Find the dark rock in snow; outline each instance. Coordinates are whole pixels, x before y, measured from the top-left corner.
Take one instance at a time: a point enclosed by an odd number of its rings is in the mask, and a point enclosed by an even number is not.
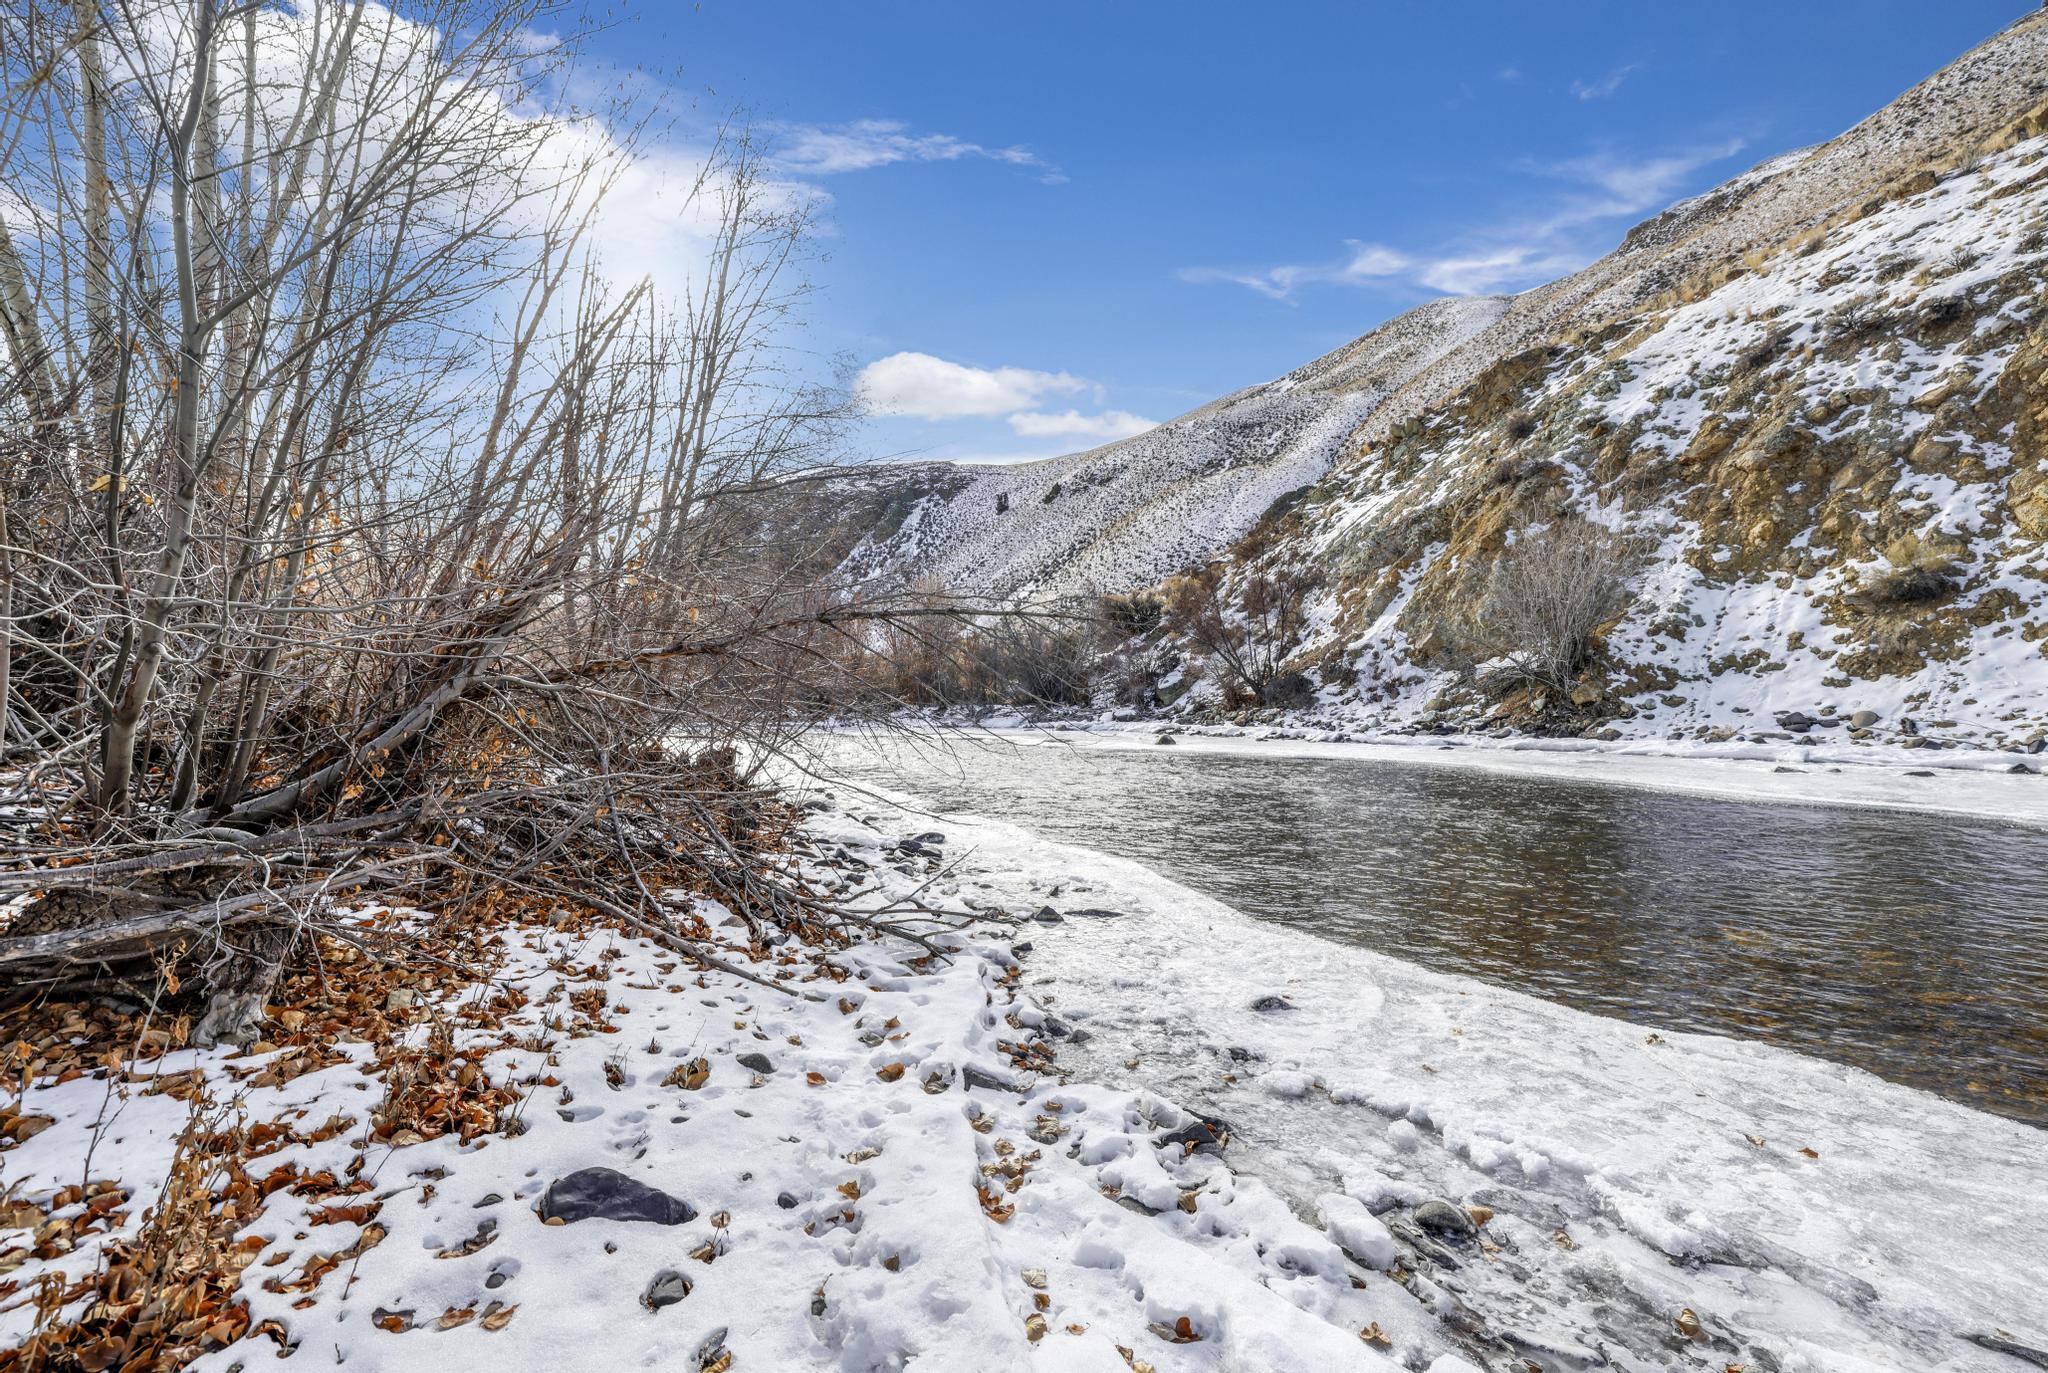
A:
[[[1079,908],[1068,912],[1071,916],[1079,918],[1109,919],[1114,918],[1122,918],[1124,913],[1119,911],[1101,908]]]
[[[558,1218],[570,1223],[592,1218],[672,1225],[686,1223],[698,1214],[688,1203],[610,1168],[597,1167],[580,1170],[555,1181],[544,1194],[539,1211],[544,1220]]]
[[[1258,997],[1251,1004],[1251,1009],[1261,1013],[1294,1010],[1295,1006],[1283,996],[1275,994],[1269,994]]]
[[[752,1052],[736,1056],[736,1063],[757,1073],[765,1075],[772,1074],[775,1070],[773,1063],[766,1055],[758,1052]]]
[[[943,846],[946,841],[946,836],[939,832],[924,832],[911,838],[909,842],[936,849]]]
[[[1964,1337],[1979,1347],[2023,1361],[2048,1370],[2048,1352],[2012,1341],[2000,1335],[1974,1333]]]
[[[1132,1196],[1119,1194],[1116,1198],[1116,1204],[1139,1215],[1147,1217],[1153,1217],[1161,1214],[1158,1210],[1149,1206]]]
[[[1176,741],[1171,735],[1160,735],[1155,740],[1155,745],[1175,745]]]
[[[1882,718],[1878,712],[1865,709],[1853,712],[1848,718],[1851,726],[1857,729],[1867,729],[1879,722]]]
[[[642,1297],[642,1301],[649,1309],[656,1310],[681,1302],[691,1292],[691,1284],[685,1276],[673,1269],[665,1269],[657,1273]]]
[[[789,1210],[794,1209],[798,1206],[798,1199],[787,1191],[777,1194],[776,1203],[781,1209]]]
[[[1227,1146],[1231,1131],[1226,1121],[1218,1117],[1198,1116],[1187,1124],[1161,1135],[1156,1142],[1160,1146],[1179,1145],[1185,1154],[1201,1150],[1219,1152]]]
[[[1809,731],[1817,723],[1814,718],[1799,711],[1790,711],[1777,714],[1776,719],[1779,728],[1794,733],[1803,733]]]
[[[1051,924],[1063,923],[1064,917],[1050,905],[1042,906],[1033,914],[1032,919],[1038,923]]]
[[[1440,1199],[1433,1198],[1425,1201],[1414,1209],[1413,1218],[1416,1224],[1429,1231],[1447,1234],[1470,1235],[1477,1228],[1470,1215],[1462,1208]]]
[[[1902,775],[1914,777],[1932,777],[1936,774],[1931,770],[1908,770]]]
[[[2034,769],[2025,763],[2016,762],[2009,767],[2007,771],[2014,774],[2034,775]]]
[[[1014,1093],[1019,1093],[1024,1089],[1015,1082],[985,1071],[977,1067],[970,1066],[964,1070],[963,1079],[966,1087]]]

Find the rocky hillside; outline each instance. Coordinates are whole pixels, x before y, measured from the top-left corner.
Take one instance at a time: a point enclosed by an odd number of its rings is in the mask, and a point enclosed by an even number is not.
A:
[[[1615,253],[1572,277],[1516,298],[1490,325],[1424,368],[1362,422],[1329,475],[1227,560],[1232,586],[1283,569],[1316,581],[1289,652],[1329,712],[1464,727],[1509,716],[1558,728],[1707,736],[1833,727],[1866,710],[1880,732],[1917,726],[1998,743],[2034,739],[2048,723],[2048,64],[2048,15],[2033,14],[1833,142],[1777,159],[1639,226]],[[1566,712],[1539,691],[1505,700],[1481,668],[1519,650],[1502,611],[1505,554],[1517,542],[1572,525],[1612,529],[1623,585]],[[1213,681],[1190,693],[1195,704],[1216,698]]]
[[[876,468],[832,483],[813,526],[834,531],[849,570],[864,579],[930,580],[954,590],[1002,596],[1046,596],[1128,590],[1204,562],[1246,531],[1278,498],[1323,476],[1357,425],[1425,368],[1498,320],[1508,302],[1489,297],[1434,301],[1283,377],[1236,393],[1134,437],[1067,457],[1010,466],[968,467],[933,463]]]

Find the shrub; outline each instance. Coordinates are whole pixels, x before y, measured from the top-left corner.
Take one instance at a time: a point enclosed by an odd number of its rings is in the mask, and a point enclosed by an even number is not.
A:
[[[1497,641],[1505,643],[1510,678],[1562,693],[1568,692],[1595,650],[1601,627],[1628,603],[1627,582],[1635,556],[1626,538],[1581,518],[1567,517],[1533,531],[1525,528],[1496,564],[1490,599],[1481,619]]]
[[[1912,605],[1942,599],[1957,590],[1954,557],[1947,551],[1929,544],[1916,535],[1908,534],[1892,540],[1885,549],[1886,566],[1861,577],[1861,598],[1871,605],[1886,606]]]

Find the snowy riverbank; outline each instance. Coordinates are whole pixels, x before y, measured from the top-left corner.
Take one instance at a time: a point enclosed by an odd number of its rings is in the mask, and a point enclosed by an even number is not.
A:
[[[1630,741],[1385,733],[1364,735],[1274,727],[1190,726],[1164,722],[1059,721],[1038,724],[1005,714],[971,725],[949,725],[959,739],[983,738],[1011,746],[1051,745],[1108,750],[1158,747],[1164,733],[1176,747],[1241,757],[1342,759],[1475,768],[1511,775],[1553,777],[1777,804],[1835,805],[1947,813],[2048,828],[2048,760],[1986,749],[1912,750],[1889,744]]]
[[[878,906],[910,894],[991,917],[946,938],[949,960],[873,942],[828,955],[787,943],[756,965],[804,994],[791,999],[594,924],[546,923],[506,929],[488,982],[428,985],[387,1002],[417,1048],[447,1025],[439,1060],[471,1063],[515,1105],[512,1129],[377,1139],[366,1129],[391,1080],[367,1046],[344,1043],[309,1064],[292,1045],[241,1058],[173,1049],[113,1083],[91,1074],[31,1086],[20,1109],[51,1123],[0,1157],[7,1184],[51,1224],[92,1209],[57,1189],[114,1177],[128,1193],[109,1225],[75,1224],[67,1251],[23,1258],[20,1233],[0,1234],[0,1348],[32,1330],[34,1283],[58,1272],[83,1310],[108,1241],[133,1237],[190,1117],[176,1085],[194,1068],[251,1123],[279,1122],[250,1171],[265,1199],[245,1229],[247,1334],[196,1365],[223,1373],[285,1347],[353,1369],[530,1368],[1224,1370],[1543,1368],[1772,1369],[1782,1373],[2024,1369],[1995,1343],[2048,1349],[2037,1295],[2048,1282],[2048,1135],[1833,1065],[1732,1039],[1658,1034],[1255,922],[1131,863],[982,820],[933,821],[909,803],[842,790],[806,824],[812,876]],[[640,1195],[635,1210],[669,1221],[576,1218],[568,1178],[610,1168],[683,1204]],[[1231,1127],[1222,1155],[1184,1145],[1193,1111]],[[700,908],[732,959],[745,934]]]

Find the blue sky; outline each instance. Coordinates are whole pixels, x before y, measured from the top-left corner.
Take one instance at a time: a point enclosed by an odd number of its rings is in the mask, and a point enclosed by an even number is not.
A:
[[[1717,3],[1208,3],[786,3],[781,0],[704,0],[700,5],[635,6],[599,45],[610,61],[659,73],[710,112],[738,102],[775,132],[787,174],[826,191],[829,239],[804,348],[864,367],[878,407],[861,440],[872,454],[980,459],[1069,453],[1289,369],[1438,294],[1527,288],[1609,250],[1632,222],[1774,154],[1831,137],[2032,7],[2034,0],[1721,0]]]

